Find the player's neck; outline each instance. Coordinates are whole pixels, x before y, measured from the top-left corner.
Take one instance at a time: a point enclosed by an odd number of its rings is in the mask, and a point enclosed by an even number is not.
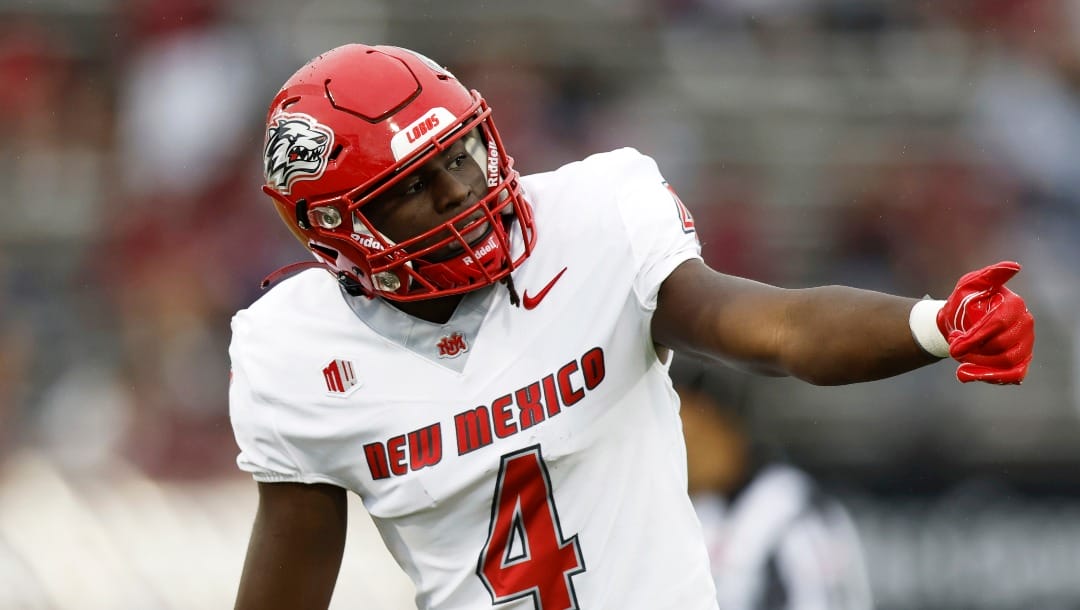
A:
[[[450,318],[465,295],[452,295],[450,296],[419,301],[401,302],[387,300],[391,305],[412,316],[430,322],[438,324],[445,324]]]

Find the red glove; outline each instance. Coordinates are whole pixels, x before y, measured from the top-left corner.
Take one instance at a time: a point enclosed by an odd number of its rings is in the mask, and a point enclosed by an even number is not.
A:
[[[1020,384],[1025,377],[1033,355],[1034,333],[1034,320],[1021,297],[1003,285],[1022,268],[1018,263],[1006,261],[963,275],[936,317],[938,327],[948,342],[949,355],[961,363],[955,374],[960,382],[980,381],[999,384]]]

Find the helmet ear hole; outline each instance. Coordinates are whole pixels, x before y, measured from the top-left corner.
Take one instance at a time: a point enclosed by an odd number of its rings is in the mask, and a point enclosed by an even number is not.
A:
[[[335,161],[342,151],[344,147],[343,145],[339,143],[332,150],[328,158],[329,161]]]
[[[308,204],[306,199],[299,199],[296,203],[295,208],[296,223],[301,229],[308,230],[312,229],[308,219]]]

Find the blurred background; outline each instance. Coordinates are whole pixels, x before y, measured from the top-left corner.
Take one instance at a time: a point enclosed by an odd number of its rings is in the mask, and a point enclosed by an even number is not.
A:
[[[255,505],[255,485],[237,470],[226,401],[230,315],[258,297],[261,277],[283,264],[306,258],[259,191],[264,108],[281,83],[312,55],[350,41],[404,45],[434,57],[486,97],[520,170],[534,173],[617,146],[633,146],[654,157],[696,216],[707,261],[717,269],[789,287],[839,282],[913,296],[945,296],[961,273],[1002,259],[1020,260],[1026,268],[1010,285],[1026,297],[1039,325],[1035,359],[1023,387],[961,386],[947,363],[888,381],[841,388],[816,388],[788,380],[747,380],[744,407],[755,437],[807,471],[846,503],[862,540],[871,590],[878,609],[1080,609],[1080,197],[1080,1],[1050,0],[509,0],[472,3],[381,0],[0,0],[0,200],[6,221],[0,224],[0,609],[174,609],[231,607]],[[353,525],[334,608],[411,609],[410,585],[383,550],[355,497]]]

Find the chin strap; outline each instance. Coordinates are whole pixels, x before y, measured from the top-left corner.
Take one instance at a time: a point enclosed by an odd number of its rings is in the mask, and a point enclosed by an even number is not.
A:
[[[520,299],[513,282],[512,275],[508,274],[503,278],[502,282],[507,288],[509,292],[510,300],[511,305],[520,307]]]
[[[283,277],[306,269],[324,267],[323,264],[317,261],[302,261],[287,265],[276,270],[267,275],[260,283],[260,288],[265,290],[278,281]]]

